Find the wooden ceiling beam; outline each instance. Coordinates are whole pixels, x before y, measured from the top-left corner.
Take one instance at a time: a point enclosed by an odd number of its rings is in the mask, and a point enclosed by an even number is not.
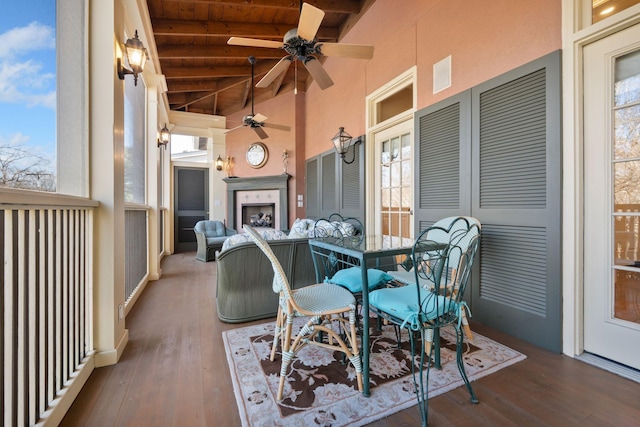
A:
[[[243,108],[246,107],[249,95],[251,88],[251,82],[252,81],[248,80],[243,92],[241,96],[241,103],[243,106]]]
[[[231,6],[254,7],[276,8],[281,9],[294,10],[299,11],[300,7],[299,2],[295,2],[290,0],[191,0],[190,3],[196,3],[223,6],[227,5]],[[346,13],[351,14],[360,12],[360,0],[306,0],[304,1],[326,12],[337,13]],[[185,0],[162,0],[166,3],[175,2],[180,2],[185,3]]]
[[[162,68],[162,71],[168,81],[176,79],[195,78],[207,78],[230,77],[235,77],[240,76],[250,78],[251,74],[251,66],[206,66],[192,67],[168,66]],[[256,77],[266,73],[279,61],[272,60],[263,60],[255,68]]]
[[[206,81],[201,80],[197,80],[179,79],[181,80],[176,80],[169,85],[168,86],[167,93],[194,92],[209,91],[218,91],[221,85],[220,81],[216,80]],[[245,80],[242,78],[238,78],[241,81]]]
[[[270,24],[238,22],[229,22],[202,20],[172,19],[154,19],[152,23],[155,36],[161,35],[168,36],[216,36],[255,37],[280,39],[293,27],[288,24]],[[339,32],[339,28],[335,27],[322,27],[318,30],[317,37],[318,40],[337,40]]]
[[[157,45],[158,55],[159,59],[195,59],[218,58],[247,58],[252,55],[257,58],[282,58],[286,53],[281,49],[277,49],[250,47],[210,45],[194,45],[172,44]]]
[[[239,66],[206,66],[192,67],[170,66],[161,68],[166,79],[167,80],[190,78],[208,78],[225,77],[246,76],[250,76],[250,70],[247,70],[247,67]]]

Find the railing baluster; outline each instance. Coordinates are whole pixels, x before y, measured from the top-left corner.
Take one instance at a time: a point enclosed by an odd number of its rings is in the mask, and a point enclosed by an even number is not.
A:
[[[93,350],[92,313],[93,207],[38,207],[20,206],[10,207],[0,206],[0,277],[3,283],[1,294],[2,315],[0,325],[3,335],[0,341],[0,403],[3,425],[36,425],[54,405],[56,401]]]

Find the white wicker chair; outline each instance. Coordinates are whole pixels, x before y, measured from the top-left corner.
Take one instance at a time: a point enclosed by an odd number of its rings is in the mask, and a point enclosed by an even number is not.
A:
[[[277,399],[280,402],[283,398],[283,391],[289,365],[299,350],[308,344],[343,352],[353,365],[356,371],[358,389],[362,392],[362,367],[356,333],[356,310],[355,299],[349,291],[339,286],[327,282],[291,290],[285,274],[278,260],[268,244],[257,231],[250,226],[244,225],[244,230],[269,259],[274,270],[273,291],[280,294],[274,342],[271,358],[273,361],[278,338],[282,346],[282,361]],[[295,316],[306,316],[310,318],[300,330],[295,338],[292,338],[293,321]]]

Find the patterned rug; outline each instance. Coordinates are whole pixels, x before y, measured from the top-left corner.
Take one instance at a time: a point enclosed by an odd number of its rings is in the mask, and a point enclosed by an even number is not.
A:
[[[401,349],[397,348],[396,338],[392,327],[384,327],[381,333],[372,328],[370,364],[371,396],[367,399],[357,389],[355,371],[350,363],[345,366],[342,362],[342,354],[313,346],[304,347],[292,362],[282,401],[276,402],[281,358],[279,352],[273,363],[269,359],[275,321],[222,332],[237,403],[243,426],[361,426],[412,406],[416,405],[411,369],[411,354],[407,335],[403,335]],[[524,359],[524,355],[476,333],[472,344],[465,341],[464,359],[466,371],[471,381],[483,377]],[[442,370],[430,369],[429,396],[433,397],[463,385],[455,360],[455,331],[446,329],[441,332]],[[477,398],[482,402],[482,395]]]

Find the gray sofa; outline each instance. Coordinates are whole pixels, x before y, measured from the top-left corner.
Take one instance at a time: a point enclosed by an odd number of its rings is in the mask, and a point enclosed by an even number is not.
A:
[[[223,244],[227,237],[237,234],[235,230],[227,228],[222,221],[208,220],[197,221],[194,227],[194,232],[196,236],[197,246],[196,259],[207,262],[215,259],[215,252],[221,249]]]
[[[278,306],[278,295],[272,291],[273,271],[271,264],[267,258],[253,242],[249,241],[236,244],[216,254],[217,280],[216,298],[217,306],[217,314],[220,320],[229,323],[237,323],[266,318],[275,317]],[[308,243],[308,238],[288,238],[268,241],[283,268],[292,288],[297,288],[316,283],[315,271]]]

